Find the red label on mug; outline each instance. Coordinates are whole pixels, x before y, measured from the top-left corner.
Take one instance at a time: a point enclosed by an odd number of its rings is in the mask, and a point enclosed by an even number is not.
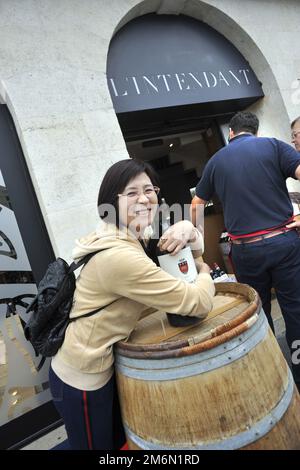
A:
[[[188,264],[186,260],[185,261],[179,262],[178,265],[179,268],[182,273],[186,274],[188,271]]]

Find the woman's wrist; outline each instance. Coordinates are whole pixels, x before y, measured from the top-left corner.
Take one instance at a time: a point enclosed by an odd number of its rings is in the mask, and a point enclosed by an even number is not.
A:
[[[204,242],[203,237],[200,231],[195,227],[194,227],[193,231],[190,237],[188,244],[193,252],[197,252],[196,256],[199,256],[203,254],[204,250]]]
[[[189,243],[193,243],[196,242],[200,235],[200,232],[195,228],[197,227],[193,227],[190,237],[188,241]]]

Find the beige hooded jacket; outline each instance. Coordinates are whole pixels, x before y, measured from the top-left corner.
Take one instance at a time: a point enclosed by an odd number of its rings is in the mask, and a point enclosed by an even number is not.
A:
[[[173,277],[162,270],[146,255],[139,241],[128,232],[119,230],[115,226],[101,223],[98,230],[79,240],[72,254],[75,260],[95,251],[103,250],[95,255],[82,270],[77,280],[71,317],[76,317],[113,302],[112,304],[92,316],[79,319],[69,324],[66,333],[64,343],[52,361],[52,369],[65,383],[83,390],[95,390],[104,385],[112,375],[113,367],[113,346],[116,342],[128,338],[140,318],[154,309],[185,315],[193,315],[203,319],[212,308],[212,302],[215,291],[214,284],[209,274],[199,274],[195,282],[191,284]]]

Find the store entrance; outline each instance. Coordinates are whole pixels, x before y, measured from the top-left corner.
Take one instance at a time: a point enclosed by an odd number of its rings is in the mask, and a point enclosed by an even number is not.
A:
[[[256,76],[249,63],[228,39],[206,23],[184,15],[171,15],[151,13],[134,18],[119,29],[112,39],[109,48],[107,62],[107,82],[113,105],[119,121],[130,156],[141,158],[150,162],[159,173],[163,195],[169,204],[178,202],[182,205],[190,203],[194,188],[199,180],[206,162],[226,142],[222,136],[220,119],[224,116],[227,123],[234,113],[248,107],[264,96],[261,83]],[[220,203],[214,199],[206,209],[205,222],[205,259],[209,264],[216,262],[223,267],[218,243],[224,224]]]
[[[205,165],[215,152],[225,145],[219,121],[212,118],[207,118],[190,123],[189,119],[179,125],[169,123],[168,127],[156,132],[151,132],[151,138],[146,132],[133,134],[125,140],[130,157],[144,160],[150,163],[159,175],[162,195],[170,206],[176,203],[181,204],[183,214],[189,213],[187,209],[195,192],[195,188],[201,177]],[[204,259],[211,267],[215,261],[222,269],[226,269],[219,245],[220,236],[224,228],[223,210],[218,198],[214,196],[213,201],[209,201],[205,209],[205,250]]]

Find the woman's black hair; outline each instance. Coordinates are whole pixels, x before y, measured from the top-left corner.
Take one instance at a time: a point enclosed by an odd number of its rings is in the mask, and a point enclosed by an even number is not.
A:
[[[118,194],[122,193],[129,182],[134,178],[142,173],[146,173],[150,179],[153,185],[159,186],[159,181],[158,176],[150,164],[140,160],[134,159],[125,159],[127,160],[122,160],[112,165],[107,171],[103,179],[99,190],[98,199],[98,209],[100,218],[108,222],[116,224],[119,228]],[[108,205],[113,206],[115,213],[113,214],[108,210],[102,210]]]

